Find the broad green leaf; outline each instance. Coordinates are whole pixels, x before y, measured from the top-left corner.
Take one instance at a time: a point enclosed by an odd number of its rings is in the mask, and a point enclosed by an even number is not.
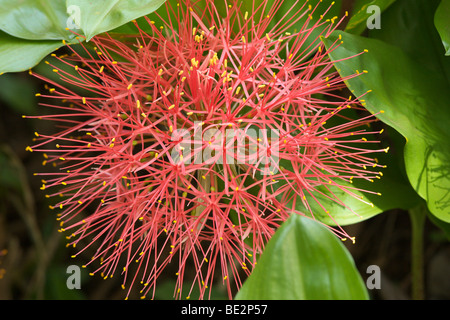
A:
[[[356,0],[353,8],[353,12],[345,30],[350,33],[356,34],[360,34],[367,28],[367,24],[368,20],[375,14],[380,13],[389,7],[393,3],[397,0]],[[375,5],[377,7],[371,7]]]
[[[449,23],[450,15],[450,0],[442,0],[435,14],[435,25],[440,35],[446,52],[445,53],[448,57],[450,54],[450,21]]]
[[[384,12],[382,16],[382,29],[377,29],[369,30],[369,37],[378,39],[386,43],[400,48],[423,67],[427,67],[435,72],[443,75],[447,80],[447,85],[450,85],[450,59],[443,54],[444,52],[440,36],[434,25],[435,13],[440,1],[441,0],[398,0]],[[446,22],[448,25],[450,17],[446,17]]]
[[[236,296],[236,300],[309,300],[368,299],[368,294],[360,275],[356,268],[352,257],[343,244],[330,230],[314,220],[295,214],[288,219],[277,231],[268,243],[255,268]]]
[[[445,77],[440,74],[423,67],[397,47],[389,45],[381,41],[357,36],[342,32],[336,32],[327,39],[323,40],[326,46],[330,47],[340,34],[343,38],[343,44],[329,54],[343,77],[354,74],[356,70],[368,70],[370,71],[348,81],[347,85],[357,96],[373,89],[373,92],[365,96],[366,108],[373,113],[383,112],[378,118],[395,129],[405,137],[407,142],[404,150],[405,166],[410,183],[420,196],[427,201],[429,210],[440,219],[446,222],[450,222],[450,126],[450,111],[449,107],[450,93]],[[350,59],[344,58],[361,53],[366,48],[369,52]]]
[[[165,0],[99,0],[95,1],[87,0],[67,0],[67,8],[74,8],[76,12],[79,12],[79,25],[85,36],[87,41],[96,35],[116,28],[130,21],[151,13],[163,4]]]
[[[136,0],[122,1],[118,0],[112,1],[67,0],[66,2],[57,0],[22,0],[18,3],[14,1],[0,0],[0,31],[0,52],[0,73],[23,71],[33,67],[45,56],[62,46],[64,41],[75,43],[77,42],[74,32],[86,37],[87,40],[100,33],[108,31],[139,17],[146,15],[152,12],[162,4],[165,0]]]
[[[69,17],[66,11],[66,6],[64,1],[56,0],[24,0],[18,1],[0,0],[0,29],[9,34],[15,37],[31,40],[60,40],[62,39],[69,40],[73,38],[73,34],[66,30],[67,26],[67,20]]]
[[[30,69],[50,53],[54,51],[63,45],[62,41],[52,40],[41,41],[27,40],[14,37],[0,31],[0,73],[11,72],[18,72]]]

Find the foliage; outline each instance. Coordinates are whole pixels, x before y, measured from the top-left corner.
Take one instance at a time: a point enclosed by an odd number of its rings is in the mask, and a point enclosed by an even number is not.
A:
[[[358,98],[365,108],[380,120],[374,127],[380,134],[373,138],[382,141],[378,147],[390,152],[381,154],[376,161],[386,167],[377,181],[355,181],[353,186],[362,190],[375,190],[374,194],[358,193],[370,206],[365,205],[346,194],[342,195],[342,204],[328,203],[327,195],[338,190],[327,188],[319,200],[332,207],[333,216],[324,213],[309,195],[308,203],[313,203],[310,214],[315,220],[293,216],[283,224],[268,243],[255,268],[237,295],[236,299],[367,299],[369,295],[346,247],[325,226],[348,226],[397,209],[414,212],[424,210],[430,221],[450,237],[450,65],[450,0],[355,0],[348,15],[346,28],[321,38],[337,71],[346,81],[348,91],[341,92]],[[85,41],[86,47],[92,49],[92,37],[108,31],[116,39],[137,31],[136,25],[130,21],[136,19],[139,26],[145,29],[145,15],[158,22],[159,17],[152,12],[162,5],[163,0],[97,1],[93,6],[91,1],[22,1],[20,8],[6,0],[0,0],[0,73],[14,73],[0,76],[0,99],[13,107],[17,114],[36,114],[36,83],[25,80],[19,72],[33,68],[45,70],[45,61],[52,60],[51,53],[64,51],[64,45]],[[41,253],[51,241],[40,237],[29,195],[29,187],[23,177],[23,166],[9,150],[1,153],[0,195],[9,208],[11,203],[24,213],[23,222],[34,236],[34,242]],[[366,21],[374,15],[366,9],[374,5],[380,9],[381,29],[367,29]],[[337,1],[325,18],[332,20],[343,15],[344,1]],[[332,1],[308,1],[312,7],[326,8]],[[290,1],[285,1],[278,14],[292,14]],[[319,28],[304,44],[318,43]],[[315,23],[321,19],[315,14],[298,22]],[[168,16],[163,5],[157,12],[163,19]],[[49,262],[47,258],[38,264],[40,273]],[[60,275],[48,277],[50,282],[58,283]],[[299,200],[297,207],[300,211],[306,209]],[[245,3],[245,10],[252,12],[252,7]],[[348,113],[349,117],[356,117],[358,113]],[[178,2],[169,0],[174,8]],[[43,279],[36,275],[37,283]],[[361,73],[356,77],[350,77],[355,73]],[[348,291],[340,290],[344,285]]]

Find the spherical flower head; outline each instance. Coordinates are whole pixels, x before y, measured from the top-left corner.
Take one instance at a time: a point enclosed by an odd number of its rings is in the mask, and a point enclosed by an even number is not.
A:
[[[281,1],[253,3],[252,11],[243,11],[239,1],[221,3],[221,10],[210,0],[199,2],[185,0],[174,6],[166,2],[167,19],[152,15],[159,23],[147,18],[145,26],[135,23],[139,34],[117,38],[107,34],[92,39],[93,48],[83,45],[72,54],[56,57],[64,67],[51,66],[60,76],[61,82],[48,81],[49,94],[40,94],[57,102],[43,105],[61,111],[39,117],[58,123],[58,133],[50,134],[36,133],[36,144],[27,149],[44,153],[44,165],[52,164],[59,169],[47,174],[41,189],[52,190],[47,196],[54,199],[62,231],[68,232],[69,244],[78,250],[74,257],[91,248],[95,251],[87,266],[107,279],[117,271],[122,274],[124,290],[140,283],[142,296],[154,297],[157,280],[170,263],[176,279],[175,298],[189,298],[195,285],[200,289],[200,298],[209,297],[212,282],[221,282],[226,286],[230,297],[242,284],[243,275],[250,273],[265,245],[279,226],[292,214],[314,216],[311,201],[332,218],[329,209],[317,199],[319,195],[346,207],[331,190],[338,190],[352,196],[360,189],[348,187],[352,179],[373,179],[378,174],[366,169],[378,166],[369,155],[380,150],[365,146],[371,142],[364,138],[374,118],[371,114],[349,119],[347,111],[363,112],[357,97],[343,98],[338,92],[346,86],[327,56],[340,42],[327,49],[321,44],[319,36],[327,37],[340,23],[334,19],[311,22],[311,14],[320,14],[306,2],[299,1],[280,19]],[[340,238],[348,236],[341,227],[332,229]],[[74,87],[83,89],[84,94],[76,93]]]
[[[3,256],[5,256],[7,253],[7,249],[2,249],[4,250],[0,250],[0,265],[2,264],[2,260]],[[6,271],[4,268],[0,268],[0,280],[3,279],[4,275],[5,275]]]

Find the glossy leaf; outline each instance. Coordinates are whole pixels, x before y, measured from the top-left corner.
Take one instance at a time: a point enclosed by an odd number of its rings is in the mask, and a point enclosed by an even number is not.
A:
[[[11,72],[18,72],[30,69],[42,60],[43,58],[63,45],[62,41],[55,40],[37,41],[17,38],[0,31],[0,73]]]
[[[9,34],[15,37],[31,40],[62,40],[60,39],[70,40],[74,35],[66,30],[68,16],[66,10],[66,6],[64,1],[54,0],[23,0],[18,3],[18,1],[0,0],[0,29]]]
[[[384,112],[378,116],[384,122],[395,129],[405,137],[407,142],[404,149],[405,167],[410,183],[420,196],[427,201],[429,210],[440,219],[446,222],[450,222],[450,138],[450,112],[448,105],[450,94],[445,77],[428,69],[423,67],[397,47],[389,45],[381,41],[353,35],[343,32],[336,32],[323,42],[329,47],[341,33],[343,44],[329,54],[342,76],[354,74],[356,70],[371,70],[367,73],[348,81],[349,88],[359,95],[373,89],[373,92],[365,96],[366,108],[373,113]],[[368,52],[351,59],[340,60],[359,53],[367,48]]]
[[[298,215],[293,215],[281,226],[268,243],[254,270],[236,296],[236,300],[269,300],[273,299],[286,300],[305,300],[328,299],[332,300],[343,299],[368,299],[368,294],[364,284],[354,264],[353,258],[339,239],[325,227],[314,220]]]
[[[398,0],[382,14],[382,28],[378,29],[368,30],[369,37],[379,39],[386,43],[397,47],[403,50],[406,54],[417,62],[421,68],[428,68],[444,76],[447,80],[447,84],[450,85],[450,59],[443,54],[444,52],[442,41],[434,24],[436,10],[441,0]],[[446,16],[446,23],[448,24],[450,18]]]
[[[139,17],[146,15],[154,11],[164,3],[164,0],[107,0],[99,0],[95,1],[85,0],[67,0],[67,7],[79,8],[79,25],[87,40],[89,40],[96,35],[111,30]]]
[[[448,57],[450,54],[450,25],[449,21],[450,17],[450,0],[442,0],[435,14],[435,25],[441,37],[445,49],[445,53]]]
[[[0,56],[0,73],[24,71],[34,66],[45,56],[63,45],[62,41],[77,43],[75,32],[89,40],[97,34],[108,31],[139,17],[149,14],[160,6],[165,0],[133,0],[127,1],[123,0],[107,1],[70,0],[66,2],[57,0],[24,0],[19,3],[12,1],[0,0],[0,31]]]

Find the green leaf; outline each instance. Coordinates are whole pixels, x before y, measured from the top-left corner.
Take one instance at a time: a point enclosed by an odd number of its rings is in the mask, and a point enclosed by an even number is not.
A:
[[[164,3],[164,0],[99,0],[95,1],[87,0],[67,0],[67,7],[79,8],[80,26],[87,40],[88,41],[96,35],[116,28],[132,20],[148,14],[154,11]]]
[[[446,51],[445,53],[448,57],[450,54],[450,25],[449,21],[450,17],[450,0],[442,0],[435,14],[435,25],[441,37],[444,47]]]
[[[63,40],[72,43],[77,43],[75,35],[69,29],[85,36],[87,40],[100,33],[108,31],[137,18],[152,12],[162,4],[165,0],[136,0],[122,1],[118,0],[112,1],[101,0],[97,1],[81,0],[67,0],[67,2],[56,0],[23,0],[19,3],[6,0],[0,0],[0,31],[0,52],[0,73],[23,71],[33,67],[45,56],[63,45]]]
[[[353,9],[351,17],[347,25],[345,30],[350,33],[357,34],[361,34],[367,27],[367,21],[374,13],[369,7],[373,5],[378,6],[380,13],[389,7],[393,3],[397,0],[356,0]]]
[[[24,0],[18,1],[0,0],[0,6],[2,9],[0,12],[0,29],[9,34],[15,37],[31,40],[69,40],[75,36],[72,33],[66,30],[68,15],[66,12],[66,6],[64,1],[56,0]]]
[[[448,103],[450,96],[446,80],[443,75],[423,67],[404,53],[401,49],[378,40],[365,38],[342,32],[335,32],[327,39],[322,39],[328,48],[338,39],[339,33],[343,38],[343,43],[329,54],[343,77],[354,74],[356,70],[368,70],[368,73],[352,79],[347,82],[348,87],[358,96],[370,90],[374,91],[365,96],[366,108],[373,113],[384,111],[378,118],[395,129],[405,137],[407,142],[404,150],[405,166],[410,183],[420,196],[427,201],[429,210],[440,219],[446,222],[450,222],[450,129],[448,125],[450,118]],[[360,53],[367,48],[369,52],[350,59],[345,58]]]
[[[26,40],[14,37],[0,31],[0,73],[11,72],[18,72],[30,69],[42,60],[46,56],[63,45],[62,41],[51,40],[41,41]]]
[[[427,67],[435,72],[443,75],[446,79],[448,85],[450,85],[450,59],[443,54],[442,42],[438,32],[435,27],[434,22],[435,12],[438,7],[440,0],[398,0],[384,12],[382,16],[382,29],[377,29],[369,30],[369,37],[378,39],[389,44],[400,48],[410,57],[415,60],[423,67]],[[446,20],[447,25],[449,20]]]
[[[276,299],[285,300],[368,299],[368,294],[361,277],[356,268],[352,257],[343,244],[333,233],[317,222],[300,215],[293,215],[281,226],[268,243],[257,265],[236,296],[236,300],[267,300]]]

